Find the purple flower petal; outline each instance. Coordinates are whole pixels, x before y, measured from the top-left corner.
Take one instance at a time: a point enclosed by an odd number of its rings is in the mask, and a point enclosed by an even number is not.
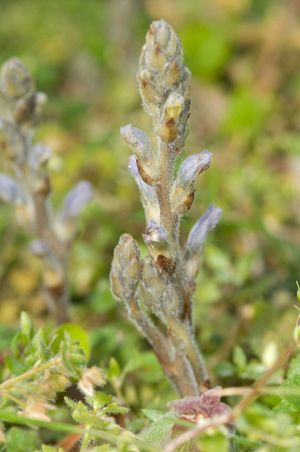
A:
[[[69,192],[65,198],[63,207],[59,215],[64,219],[70,219],[74,218],[79,215],[84,208],[92,197],[93,193],[92,187],[90,183],[86,181],[81,181],[76,185],[74,189]]]
[[[177,183],[184,186],[189,185],[193,183],[197,175],[203,171],[209,168],[212,156],[211,152],[205,150],[200,153],[190,156],[184,160],[179,170],[177,178]]]
[[[206,211],[195,224],[191,230],[187,242],[187,248],[197,252],[205,241],[210,230],[214,228],[217,224],[221,215],[222,211],[221,209],[214,206],[210,205]]]
[[[191,420],[196,422],[200,418],[198,417],[210,418],[214,416],[226,414],[230,412],[230,407],[226,404],[220,401],[221,393],[221,386],[216,387],[206,391],[199,396],[193,396],[169,402],[167,406],[177,415],[181,417],[185,417]]]
[[[5,174],[0,174],[0,199],[1,199],[5,202],[9,202],[17,204],[21,204],[24,200],[24,198],[21,187],[19,185],[13,178]]]

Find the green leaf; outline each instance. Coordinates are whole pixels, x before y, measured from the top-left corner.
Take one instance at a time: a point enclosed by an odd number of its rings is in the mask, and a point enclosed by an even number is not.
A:
[[[58,448],[54,446],[43,445],[42,448],[42,452],[63,452],[65,451],[61,448]]]
[[[1,351],[8,347],[15,333],[15,331],[11,328],[4,325],[0,325],[0,351]]]
[[[102,409],[103,414],[118,415],[124,415],[128,413],[129,411],[130,410],[126,407],[121,406],[117,405],[114,401],[107,406]]]
[[[16,427],[11,427],[6,436],[6,440],[7,452],[27,452],[36,450],[40,445],[40,440],[37,432],[32,430],[24,429]]]
[[[10,355],[5,358],[5,365],[13,375],[17,375],[16,376],[21,374],[28,370],[28,367],[21,361],[15,358],[14,356]]]
[[[91,349],[88,335],[86,331],[77,324],[69,323],[65,323],[60,326],[56,329],[54,333],[56,337],[53,342],[51,347],[54,353],[58,353],[59,351],[61,343],[64,339],[66,331],[70,337],[72,342],[77,342],[85,354],[88,361],[90,355]]]
[[[120,366],[119,365],[115,358],[111,357],[109,363],[109,367],[107,375],[108,380],[111,380],[116,379],[120,376],[121,372]]]
[[[23,311],[21,314],[20,321],[20,328],[21,332],[26,336],[29,337],[31,336],[32,328],[32,324],[31,320],[29,316],[26,312]]]
[[[217,365],[215,369],[216,375],[223,378],[230,377],[234,375],[235,375],[236,371],[235,366],[234,368],[233,364],[228,361],[223,361]]]
[[[294,356],[290,363],[287,375],[288,377],[289,378],[295,376],[300,375],[300,352],[297,352]]]
[[[107,394],[101,391],[97,391],[93,397],[90,398],[99,405],[105,405],[112,402],[113,397],[109,394]]]
[[[154,421],[159,421],[160,419],[166,415],[166,413],[162,411],[150,409],[141,409],[142,413],[150,420],[156,422]]]
[[[134,371],[140,370],[139,378],[148,383],[153,383],[161,380],[163,377],[162,371],[157,359],[153,352],[149,351],[147,352],[139,353],[135,353],[128,362],[123,370],[124,375]]]
[[[281,396],[282,401],[283,403],[290,411],[300,413],[300,374],[298,375],[294,375],[288,378],[281,386],[282,388],[291,389],[298,389],[299,391],[299,396],[295,395],[287,395]]]
[[[245,354],[243,350],[240,346],[236,346],[234,349],[233,356],[233,361],[236,366],[241,370],[245,369],[247,363],[247,359]]]
[[[162,417],[157,421],[151,424],[147,430],[146,430],[140,435],[142,440],[152,443],[156,443],[158,445],[165,441],[169,439],[172,428],[174,426],[175,422],[174,418],[168,415],[164,415],[166,416]]]
[[[216,431],[218,432],[215,432],[211,435],[207,435],[203,436],[197,441],[197,445],[199,445],[200,450],[202,450],[206,452],[228,452],[229,448],[229,440],[225,433],[221,431]]]

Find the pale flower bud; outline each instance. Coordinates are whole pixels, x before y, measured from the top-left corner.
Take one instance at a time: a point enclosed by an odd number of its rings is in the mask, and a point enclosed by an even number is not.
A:
[[[22,64],[20,60],[16,58],[12,58],[5,63],[2,67],[0,78],[0,89],[4,97],[8,99],[17,99],[25,96],[32,92],[34,87],[32,79],[26,67]]]
[[[19,205],[23,203],[24,201],[24,196],[20,186],[18,184],[13,178],[5,174],[0,174],[0,200],[1,198],[4,202],[13,203]]]
[[[166,290],[166,282],[164,278],[162,278],[160,273],[159,273],[153,260],[150,256],[146,256],[143,261],[143,266],[141,280],[142,280],[141,287],[141,291],[144,303],[150,311],[158,317],[162,322],[164,319],[164,313],[162,305],[162,297]]]
[[[92,187],[90,183],[86,181],[80,181],[67,195],[64,202],[60,215],[63,219],[73,219],[79,215],[89,202],[91,200],[93,193]]]
[[[32,253],[41,258],[47,256],[50,252],[50,250],[48,244],[43,240],[42,240],[36,239],[38,240],[33,240],[30,245],[30,246]]]
[[[172,254],[168,241],[168,235],[165,229],[159,224],[152,220],[148,225],[145,234],[143,234],[143,238],[158,268],[171,274],[175,269],[175,261]]]
[[[210,165],[212,156],[211,152],[205,150],[200,153],[190,156],[184,160],[178,172],[176,184],[184,186],[193,184],[194,181],[197,175],[203,171],[208,169]]]
[[[126,142],[134,151],[138,158],[145,159],[147,160],[151,151],[151,144],[149,139],[145,132],[139,129],[134,127],[131,124],[121,127],[121,136]]]
[[[152,185],[157,177],[156,170],[155,160],[153,155],[150,141],[146,133],[141,130],[130,125],[127,125],[121,128],[121,135],[129,146],[131,147],[137,159],[136,163],[137,163],[139,173],[145,183]]]
[[[156,193],[155,188],[145,182],[141,176],[139,170],[135,156],[132,155],[129,159],[129,163],[128,167],[131,174],[134,178],[139,189],[140,194],[142,203],[145,211],[147,221],[155,220],[153,221],[159,221],[159,214],[160,216],[158,202]]]
[[[138,284],[141,270],[140,255],[137,245],[133,238],[128,234],[123,234],[120,238],[119,243],[115,249],[110,275],[112,291],[116,298],[126,301],[132,299]]]
[[[174,213],[179,217],[187,212],[190,208],[194,199],[194,181],[198,174],[209,168],[212,155],[209,151],[206,150],[201,153],[189,156],[188,158],[184,160],[178,172],[177,177],[172,187],[171,194],[171,202]]]
[[[167,99],[167,100],[164,106],[165,115],[166,119],[170,119],[171,118],[176,120],[179,117],[183,110],[185,101],[182,95],[178,93],[174,92],[172,92]]]
[[[220,218],[222,211],[223,210],[212,205],[210,205],[207,210],[200,218],[193,227],[190,232],[187,242],[186,247],[191,250],[195,252],[200,250],[205,241],[210,230],[212,230],[217,224]]]
[[[36,171],[46,165],[49,160],[51,156],[51,151],[48,147],[41,143],[38,143],[32,147],[29,157],[29,163],[32,169]]]
[[[138,73],[138,80],[144,108],[147,113],[157,119],[160,115],[160,112],[170,93],[177,93],[183,95],[188,92],[187,87],[190,81],[183,63],[183,55],[181,42],[172,28],[168,23],[163,20],[152,22],[146,37],[146,41],[141,53],[140,62]],[[178,114],[177,106],[175,113]],[[170,139],[165,141],[172,141]]]
[[[95,387],[99,386],[103,386],[105,384],[105,380],[103,374],[100,369],[94,366],[94,367],[89,368],[85,369],[79,382],[78,385],[79,390],[85,395],[88,396],[93,396],[95,392]]]
[[[147,244],[155,244],[163,246],[165,246],[165,245],[167,241],[168,235],[165,229],[154,221],[151,221],[148,225],[146,231],[146,233],[142,235],[144,239]]]
[[[49,421],[51,420],[47,413],[48,410],[52,408],[53,410],[53,406],[47,403],[43,400],[28,399],[24,408],[20,413],[21,414],[31,419],[35,419],[45,421]]]

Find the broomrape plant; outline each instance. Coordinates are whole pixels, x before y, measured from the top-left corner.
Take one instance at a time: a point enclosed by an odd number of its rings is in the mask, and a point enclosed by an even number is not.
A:
[[[59,212],[53,213],[49,200],[51,188],[47,165],[51,155],[50,149],[42,144],[33,142],[34,131],[46,97],[43,93],[36,92],[33,80],[26,68],[18,59],[13,58],[6,62],[2,68],[0,78],[0,120],[1,146],[4,151],[15,177],[0,173],[0,198],[4,201],[15,205],[18,220],[26,228],[32,231],[36,238],[31,245],[32,251],[43,260],[44,266],[43,275],[45,292],[50,312],[59,324],[69,319],[68,263],[70,250],[76,231],[75,219],[93,195],[90,183],[81,180],[67,195]]]
[[[158,145],[153,145],[146,133],[128,124],[121,129],[121,135],[134,152],[129,161],[129,169],[138,186],[145,213],[147,225],[143,238],[148,250],[148,255],[142,259],[136,241],[128,234],[123,234],[115,250],[111,271],[111,284],[114,295],[122,302],[128,318],[148,341],[151,345],[166,375],[172,383],[180,396],[200,395],[202,389],[209,387],[209,379],[202,355],[196,342],[194,334],[192,299],[196,284],[195,280],[199,270],[199,258],[209,231],[215,227],[220,217],[221,209],[211,205],[193,227],[184,246],[180,246],[180,219],[190,210],[194,197],[196,176],[209,168],[212,155],[206,150],[185,159],[181,165],[176,175],[174,175],[174,163],[184,148],[187,131],[187,123],[190,111],[190,72],[183,63],[183,52],[181,42],[170,25],[162,20],[152,22],[147,34],[145,44],[142,49],[137,76],[138,84],[144,110],[151,118]]]

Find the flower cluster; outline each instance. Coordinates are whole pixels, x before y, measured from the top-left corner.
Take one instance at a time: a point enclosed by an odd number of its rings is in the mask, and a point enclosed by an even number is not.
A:
[[[82,181],[67,195],[59,212],[53,213],[49,199],[51,191],[51,185],[47,167],[51,154],[50,149],[42,144],[33,142],[34,130],[47,96],[42,93],[36,92],[33,80],[25,66],[18,59],[14,58],[7,61],[2,67],[0,78],[0,141],[1,147],[10,163],[14,177],[6,174],[0,174],[0,199],[15,205],[18,220],[24,226],[33,232],[36,238],[31,245],[32,251],[44,261],[44,279],[45,291],[50,309],[58,322],[67,321],[69,300],[67,271],[69,251],[76,229],[74,220],[92,196],[92,189],[88,182]]]
[[[181,165],[176,175],[174,175],[174,162],[184,147],[190,108],[190,73],[183,63],[183,54],[181,42],[169,24],[161,20],[151,24],[141,53],[137,78],[144,109],[151,117],[158,145],[154,147],[146,133],[128,124],[120,130],[122,136],[134,153],[129,160],[129,169],[137,184],[145,212],[147,224],[143,238],[149,253],[145,258],[141,258],[137,244],[129,234],[123,234],[115,250],[111,271],[111,283],[113,292],[118,299],[122,301],[129,318],[147,339],[152,346],[166,374],[181,396],[199,395],[201,386],[208,384],[208,377],[202,357],[194,337],[192,315],[192,298],[195,288],[195,281],[199,268],[199,257],[208,234],[217,224],[222,210],[211,205],[192,229],[183,248],[179,243],[180,220],[189,210],[193,202],[195,189],[195,178],[210,167],[212,154],[206,150],[185,159]]]

